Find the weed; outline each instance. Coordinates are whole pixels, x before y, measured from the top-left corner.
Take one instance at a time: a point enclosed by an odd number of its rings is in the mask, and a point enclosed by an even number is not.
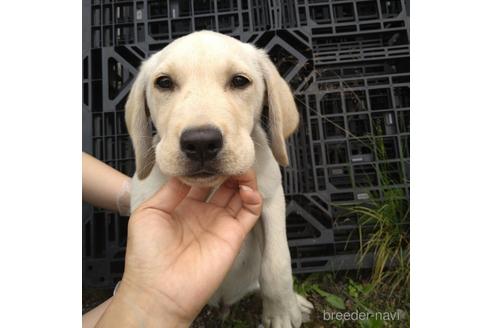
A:
[[[403,287],[407,292],[405,297],[409,297],[410,268],[409,237],[409,204],[403,189],[399,188],[385,189],[381,198],[371,198],[367,203],[348,207],[349,213],[359,216],[359,236],[361,244],[359,254],[360,261],[370,254],[374,257],[374,265],[372,275],[372,283],[376,286],[383,284],[390,287],[389,295],[391,295],[397,287]],[[382,161],[380,173],[381,186],[395,184],[387,172],[385,159],[387,158],[383,142],[376,141],[378,156]]]

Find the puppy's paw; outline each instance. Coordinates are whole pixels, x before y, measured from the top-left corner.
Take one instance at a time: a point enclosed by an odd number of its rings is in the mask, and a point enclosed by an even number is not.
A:
[[[310,315],[314,307],[311,302],[310,303],[307,299],[300,295],[296,293],[296,297],[301,310],[302,316],[302,322],[306,322],[310,321]]]
[[[264,328],[299,328],[303,322],[309,321],[309,315],[313,307],[311,303],[301,296],[293,293],[292,296],[274,300],[263,300],[263,309],[262,320]]]

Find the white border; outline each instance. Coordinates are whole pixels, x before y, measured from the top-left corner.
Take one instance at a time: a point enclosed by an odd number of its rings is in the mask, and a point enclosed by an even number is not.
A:
[[[481,327],[488,322],[490,299],[492,216],[489,209],[492,166],[491,157],[491,117],[492,109],[489,98],[492,88],[490,25],[490,2],[484,1],[411,1],[411,233],[411,322],[413,327]]]
[[[81,132],[81,64],[82,4],[78,1],[9,1],[2,3],[2,17],[0,21],[1,41],[0,61],[2,65],[1,75],[0,130],[1,156],[0,165],[1,207],[0,268],[1,327],[75,327],[81,325]]]

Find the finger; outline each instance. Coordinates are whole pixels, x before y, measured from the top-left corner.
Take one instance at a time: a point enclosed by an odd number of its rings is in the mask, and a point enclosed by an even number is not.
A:
[[[210,193],[211,189],[212,188],[204,187],[192,187],[187,197],[198,201],[204,202],[207,198]]]
[[[254,190],[257,190],[257,184],[256,175],[254,171],[250,168],[245,174],[237,176],[232,177],[229,181],[234,182],[234,183],[248,187]],[[242,202],[241,197],[239,192],[236,193],[230,200],[226,207],[229,213],[234,216],[238,213],[242,206]]]
[[[154,196],[144,203],[143,207],[150,207],[158,209],[170,214],[188,194],[190,187],[186,185],[176,178],[171,178]]]
[[[262,198],[259,192],[254,190],[247,186],[240,185],[240,189],[239,194],[241,198],[242,206],[238,213],[236,217],[239,222],[243,227],[246,233],[250,231],[257,221],[261,214],[262,206]]]
[[[257,184],[256,173],[251,169],[250,168],[247,172],[241,175],[232,177],[231,180],[235,181],[238,185],[243,185],[249,187],[254,190],[258,190]]]
[[[238,213],[242,206],[242,202],[239,190],[236,190],[235,194],[233,196],[229,201],[229,202],[225,208],[232,216],[236,217],[237,213]]]
[[[209,202],[210,203],[220,207],[225,207],[229,202],[236,192],[237,190],[237,185],[231,181],[229,180],[228,180],[220,186],[220,188],[216,191],[212,197]]]

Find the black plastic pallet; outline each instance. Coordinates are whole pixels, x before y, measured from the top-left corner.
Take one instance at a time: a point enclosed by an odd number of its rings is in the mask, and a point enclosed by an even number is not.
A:
[[[314,35],[323,36],[343,35],[379,31],[386,31],[407,26],[407,17],[404,3],[400,0],[341,0],[316,1],[290,0],[202,0],[198,1],[184,0],[149,0],[143,1],[93,0],[86,4],[91,7],[86,21],[90,26],[91,48],[110,47],[128,44],[143,43],[149,44],[160,41],[169,41],[196,30],[207,29],[237,36],[257,31],[278,30],[289,28],[311,28]]]
[[[365,203],[370,199],[383,197],[386,189],[400,188],[409,199],[410,90],[409,85],[409,3],[402,0],[296,0],[260,0],[142,1],[123,1],[93,0],[84,2],[83,87],[83,149],[128,175],[132,175],[135,169],[133,150],[124,122],[124,104],[141,61],[158,51],[178,37],[199,29],[212,29],[265,48],[281,73],[291,86],[301,115],[301,125],[288,144],[291,166],[282,170],[287,207],[287,226],[293,271],[297,273],[372,267],[372,259],[369,255],[360,263],[357,254],[361,243],[358,218],[343,211],[341,205]],[[83,281],[86,286],[110,287],[121,278],[124,262],[127,218],[84,205],[83,218]],[[377,150],[378,145],[384,145],[386,153],[382,159]]]

